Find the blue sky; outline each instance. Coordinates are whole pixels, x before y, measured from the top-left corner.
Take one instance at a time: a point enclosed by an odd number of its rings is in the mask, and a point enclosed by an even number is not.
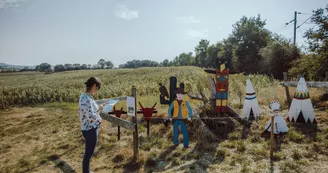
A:
[[[137,59],[147,59],[159,61],[166,59],[172,60],[176,56],[183,52],[193,52],[196,45],[202,38],[210,40],[212,44],[227,37],[231,33],[233,24],[243,16],[251,17],[260,14],[262,18],[267,20],[266,28],[289,38],[293,38],[293,24],[284,27],[285,23],[291,21],[294,16],[294,11],[311,14],[313,9],[323,8],[328,4],[326,0],[230,0],[226,1],[214,0],[104,0],[0,0],[0,62],[19,65],[36,65],[46,61],[53,65],[66,63],[95,64],[101,59],[110,60],[117,66],[130,60]],[[297,44],[304,45],[304,40],[301,36],[312,24],[303,24],[297,32]],[[307,19],[310,15],[298,15],[299,25]]]

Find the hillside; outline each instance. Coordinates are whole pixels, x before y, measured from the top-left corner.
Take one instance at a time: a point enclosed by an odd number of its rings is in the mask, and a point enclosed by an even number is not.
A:
[[[137,162],[132,162],[132,133],[123,129],[120,142],[116,140],[117,127],[107,122],[102,123],[95,155],[91,163],[91,169],[96,172],[219,172],[327,172],[328,154],[328,112],[315,110],[319,126],[296,126],[289,124],[290,131],[286,137],[278,143],[278,147],[274,155],[274,162],[270,164],[269,153],[270,145],[266,138],[260,137],[270,113],[268,105],[272,99],[278,99],[282,104],[282,114],[286,117],[287,109],[283,87],[279,86],[277,81],[270,81],[269,77],[258,75],[251,76],[231,75],[229,89],[229,103],[237,112],[241,112],[241,108],[244,99],[246,78],[250,78],[254,86],[262,111],[260,120],[251,124],[242,124],[234,119],[227,117],[212,122],[219,124],[223,122],[227,123],[229,128],[219,126],[215,129],[210,129],[219,137],[218,141],[200,139],[196,124],[194,120],[187,125],[191,144],[191,148],[183,149],[181,144],[176,149],[172,145],[172,125],[165,127],[163,123],[151,123],[150,137],[146,135],[145,122],[140,118],[139,132],[140,156]],[[0,138],[0,172],[43,172],[47,173],[64,172],[81,172],[81,163],[84,147],[84,143],[77,114],[77,99],[83,90],[83,83],[90,75],[99,77],[104,84],[97,98],[122,96],[130,93],[132,84],[137,87],[138,98],[146,107],[158,102],[157,108],[159,112],[156,116],[166,117],[167,106],[159,105],[158,83],[161,82],[168,87],[169,76],[176,75],[179,82],[184,82],[186,89],[189,93],[195,93],[202,89],[208,95],[207,75],[200,68],[190,67],[178,67],[176,68],[151,68],[129,69],[84,71],[74,71],[50,74],[49,75],[38,73],[15,75],[0,75],[0,84],[1,92],[0,101],[1,105],[0,116],[2,120],[0,124]],[[192,107],[204,116],[206,116],[208,108],[198,101],[188,99],[191,103]],[[314,105],[323,91],[319,89],[309,88],[310,95]],[[291,95],[296,88],[291,88]]]

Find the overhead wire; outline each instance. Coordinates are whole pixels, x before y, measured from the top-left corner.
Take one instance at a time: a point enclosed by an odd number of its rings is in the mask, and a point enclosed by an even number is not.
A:
[[[306,19],[303,23],[297,26],[297,29],[304,24],[310,19],[313,17],[311,15],[310,17]]]

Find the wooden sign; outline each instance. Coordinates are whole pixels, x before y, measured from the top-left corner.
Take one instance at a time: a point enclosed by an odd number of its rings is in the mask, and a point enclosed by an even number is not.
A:
[[[131,116],[135,116],[136,108],[135,98],[133,97],[127,97],[127,108],[128,112],[127,110],[127,115]]]
[[[101,118],[124,128],[132,131],[135,132],[135,126],[136,124],[129,121],[127,121],[123,119],[118,118],[114,116],[110,115],[106,113],[100,113]]]

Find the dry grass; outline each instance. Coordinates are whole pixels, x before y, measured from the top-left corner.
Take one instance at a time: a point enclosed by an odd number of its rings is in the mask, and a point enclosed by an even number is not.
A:
[[[255,135],[251,135],[245,139],[241,139],[242,127],[236,129],[229,138],[221,142],[208,143],[203,141],[196,141],[191,138],[191,149],[184,150],[181,145],[177,148],[171,150],[172,144],[172,126],[167,130],[163,124],[155,124],[151,126],[151,135],[147,137],[144,131],[140,136],[140,156],[138,162],[131,162],[133,154],[132,149],[132,134],[123,129],[120,142],[116,138],[116,127],[104,121],[100,133],[99,142],[96,148],[95,156],[92,160],[92,168],[97,172],[124,172],[129,171],[154,172],[158,171],[171,172],[179,172],[179,169],[193,171],[206,170],[210,172],[265,172],[271,169],[269,162],[269,144],[266,140]],[[79,124],[76,112],[76,104],[51,104],[35,108],[15,108],[1,112],[0,116],[6,120],[1,123],[2,128],[1,137],[0,172],[57,172],[61,170],[70,170],[81,171],[81,161],[83,153],[83,138],[79,130]],[[312,140],[303,135],[295,128],[291,127],[291,132],[298,135],[286,135],[285,143],[281,143],[281,150],[274,152],[274,167],[275,171],[292,172],[313,172],[310,167],[315,167],[318,172],[324,172],[327,167],[317,168],[318,165],[326,163],[328,150],[327,122],[319,123],[318,137]],[[260,132],[264,124],[259,124]],[[296,136],[302,135],[302,141]],[[320,112],[325,118],[326,113]],[[323,119],[320,115],[317,119]]]
[[[316,110],[316,115],[318,122],[317,133],[311,136],[306,128],[302,128],[289,124],[290,130],[280,144],[280,148],[274,152],[273,165],[270,164],[269,154],[270,144],[268,140],[259,136],[269,116],[263,116],[258,122],[254,122],[249,126],[244,126],[233,119],[230,123],[234,125],[232,131],[223,129],[217,132],[218,136],[226,136],[217,141],[210,141],[199,136],[197,126],[189,125],[190,149],[183,149],[181,136],[179,137],[180,145],[176,148],[172,147],[172,124],[167,128],[161,123],[152,123],[150,136],[146,136],[145,122],[139,123],[139,157],[138,161],[132,161],[132,132],[121,128],[121,140],[117,142],[117,130],[116,126],[104,121],[99,132],[99,140],[90,166],[94,172],[197,172],[205,171],[210,172],[268,172],[272,171],[277,172],[328,172],[328,112]],[[77,103],[58,103],[42,104],[33,108],[29,107],[13,108],[0,111],[0,138],[0,172],[42,172],[46,173],[65,172],[81,172],[81,162],[84,150],[84,143],[77,114]],[[286,115],[285,92],[283,87],[278,86],[277,81],[271,84],[265,76],[249,76],[253,82],[262,110],[262,115],[270,115],[268,104],[273,98],[280,100],[283,104],[283,114]],[[237,111],[241,111],[238,106],[240,98],[236,93],[239,88],[244,96],[244,82],[246,78],[241,75],[232,76],[231,90],[229,94],[229,102]],[[137,98],[147,106],[152,106],[153,102],[159,101],[157,95],[144,95]],[[158,105],[159,114],[156,116],[166,117],[167,106]],[[323,91],[310,88],[311,98],[316,99]],[[196,109],[197,101],[191,101],[192,107]],[[147,72],[147,70],[141,69],[137,72]],[[186,86],[190,87],[192,83],[187,82]],[[192,90],[196,90],[196,86],[192,86]],[[276,94],[266,94],[272,91]],[[240,88],[236,86],[238,80]],[[180,75],[187,79],[185,74]],[[44,74],[32,74],[41,76]]]

